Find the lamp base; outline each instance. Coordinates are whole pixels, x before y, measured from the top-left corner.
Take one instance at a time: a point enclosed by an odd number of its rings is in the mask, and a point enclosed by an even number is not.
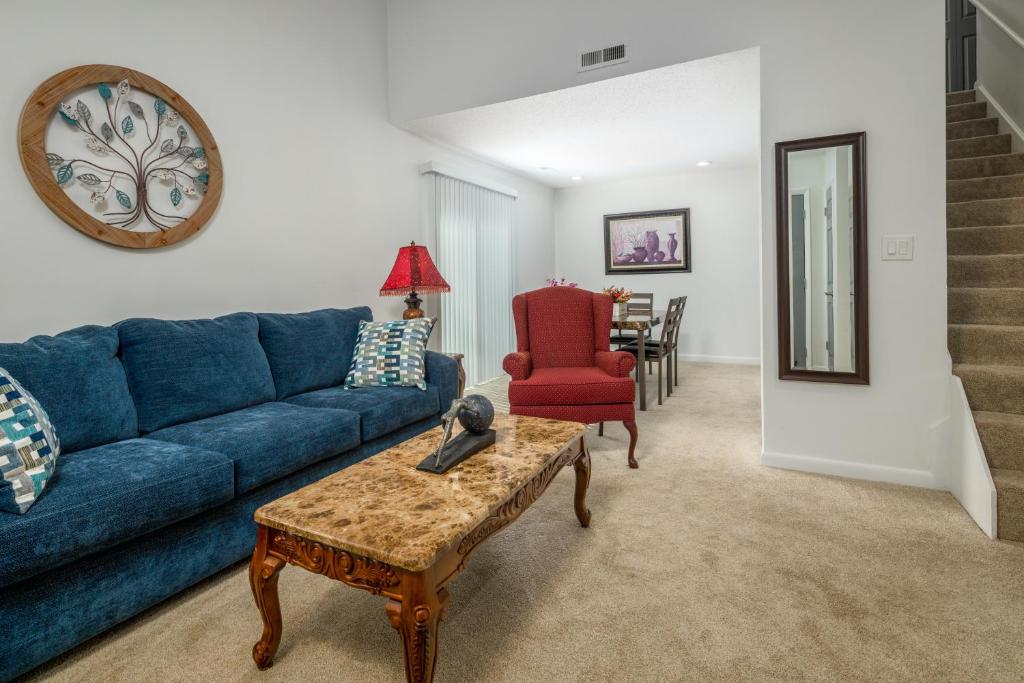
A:
[[[403,320],[415,319],[424,317],[424,312],[420,307],[422,301],[413,289],[404,301],[407,305],[407,309],[403,313]]]

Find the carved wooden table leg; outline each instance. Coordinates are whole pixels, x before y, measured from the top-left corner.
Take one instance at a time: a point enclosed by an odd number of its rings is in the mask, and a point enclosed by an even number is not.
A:
[[[260,670],[268,669],[272,664],[281,639],[282,621],[277,586],[279,572],[287,563],[283,560],[268,554],[269,530],[261,524],[258,528],[257,543],[250,564],[249,575],[251,588],[257,605],[260,611],[264,627],[261,638],[254,646],[252,652],[253,658]]]
[[[586,497],[591,471],[591,460],[588,448],[583,443],[581,452],[574,462],[574,467],[576,476],[574,505],[577,517],[582,527],[588,527],[591,519],[591,513],[586,504]]]
[[[437,590],[434,571],[428,570],[421,572],[411,572],[404,575],[402,582],[402,600],[389,599],[385,609],[390,623],[402,635],[405,657],[406,675],[408,683],[429,683],[433,680],[437,651],[438,623],[443,618],[450,597],[446,589]]]

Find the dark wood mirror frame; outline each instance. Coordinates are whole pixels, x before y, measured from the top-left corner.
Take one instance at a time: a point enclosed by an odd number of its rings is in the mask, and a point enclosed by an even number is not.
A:
[[[778,314],[779,376],[780,380],[794,380],[868,385],[869,381],[868,261],[865,132],[859,132],[775,143],[775,154]],[[852,146],[853,220],[854,292],[854,372],[842,372],[794,369],[791,349],[790,269],[788,153],[798,151],[833,147],[847,145]]]

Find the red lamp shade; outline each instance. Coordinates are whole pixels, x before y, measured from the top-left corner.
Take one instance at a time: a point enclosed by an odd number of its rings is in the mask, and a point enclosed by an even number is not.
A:
[[[408,246],[401,247],[389,276],[380,289],[380,295],[405,295],[411,292],[430,293],[443,293],[450,292],[450,287],[437,269],[430,256],[426,247],[413,242]]]
[[[404,319],[422,318],[424,314],[420,306],[422,302],[417,293],[443,293],[450,292],[450,287],[437,269],[425,247],[412,242],[409,246],[401,247],[390,274],[380,290],[380,295],[408,295],[405,301],[407,308],[402,315]]]

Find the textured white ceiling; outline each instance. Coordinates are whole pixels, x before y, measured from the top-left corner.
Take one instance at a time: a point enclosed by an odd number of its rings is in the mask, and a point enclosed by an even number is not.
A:
[[[756,48],[619,77],[534,96],[412,121],[406,127],[422,136],[514,170],[555,188],[635,176],[692,170],[698,160],[711,160],[715,167],[757,164],[759,157],[759,55]],[[585,177],[582,181],[570,180],[575,174]]]

